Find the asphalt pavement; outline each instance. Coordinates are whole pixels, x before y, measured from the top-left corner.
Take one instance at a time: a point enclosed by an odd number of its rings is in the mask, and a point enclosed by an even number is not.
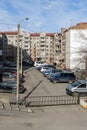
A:
[[[38,108],[32,108],[34,109],[33,113],[22,112],[17,111],[5,110],[0,110],[0,129],[5,130],[37,130],[69,130],[86,130],[87,128],[87,111],[82,108],[78,105],[74,106],[61,106]]]

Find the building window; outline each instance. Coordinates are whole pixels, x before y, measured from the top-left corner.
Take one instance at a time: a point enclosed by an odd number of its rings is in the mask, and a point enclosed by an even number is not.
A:
[[[24,36],[23,35],[19,35],[20,38]]]
[[[28,45],[25,45],[25,47],[28,47]]]

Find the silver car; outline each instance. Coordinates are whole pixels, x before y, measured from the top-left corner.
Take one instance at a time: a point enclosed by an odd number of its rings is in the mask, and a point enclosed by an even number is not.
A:
[[[66,93],[71,96],[73,95],[74,96],[83,95],[87,95],[87,80],[78,80],[70,84],[66,87]]]

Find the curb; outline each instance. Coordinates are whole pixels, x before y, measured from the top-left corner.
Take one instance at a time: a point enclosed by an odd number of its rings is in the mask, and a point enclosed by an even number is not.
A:
[[[28,107],[23,106],[25,105],[20,105],[7,103],[0,102],[0,109],[10,110],[19,111],[25,112],[32,113],[32,110]]]
[[[8,103],[9,105],[9,99],[8,99],[5,97],[1,98],[0,96],[0,102],[4,103]]]

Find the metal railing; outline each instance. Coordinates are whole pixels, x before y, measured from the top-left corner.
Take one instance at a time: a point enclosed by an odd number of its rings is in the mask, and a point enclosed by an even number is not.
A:
[[[40,96],[28,97],[28,98],[24,100],[24,104],[28,107],[32,107],[43,106],[47,106],[62,105],[70,105],[79,104],[79,97],[75,97],[64,95],[60,96]]]
[[[30,107],[37,107],[46,106],[50,106],[65,105],[74,105],[79,104],[80,98],[79,96],[74,97],[65,95],[60,95],[62,96],[35,96],[31,97],[33,96],[25,98],[19,101],[21,102],[18,103],[14,102],[6,103],[0,102],[0,108],[7,109],[5,108],[10,109],[15,110],[13,109],[20,110],[21,108],[21,107],[25,106],[25,108]]]

